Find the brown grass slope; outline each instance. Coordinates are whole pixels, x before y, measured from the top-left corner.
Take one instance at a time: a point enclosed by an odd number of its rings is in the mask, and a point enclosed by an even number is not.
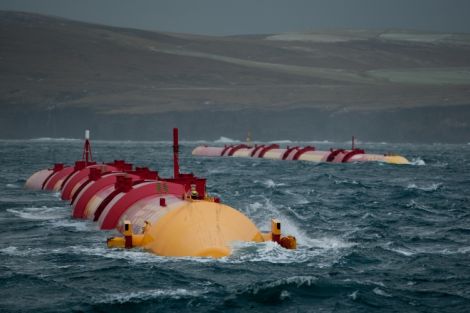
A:
[[[220,37],[162,33],[110,27],[27,13],[0,11],[0,111],[5,116],[20,118],[26,114],[69,114],[73,112],[87,112],[86,116],[104,116],[108,118],[131,115],[135,118],[175,112],[237,112],[241,110],[257,112],[304,112],[301,110],[319,110],[332,115],[347,112],[366,112],[452,106],[466,108],[470,101],[470,37],[464,34],[440,34],[399,31],[331,30],[310,33]],[[0,129],[6,138],[15,132],[11,123]],[[260,122],[254,119],[252,125]],[[297,132],[305,132],[305,127]]]

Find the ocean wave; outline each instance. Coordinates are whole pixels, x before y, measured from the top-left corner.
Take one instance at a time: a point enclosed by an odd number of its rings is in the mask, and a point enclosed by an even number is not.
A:
[[[470,253],[470,246],[463,246],[457,247],[453,246],[437,248],[433,246],[417,246],[413,247],[395,246],[390,242],[382,246],[384,249],[408,257],[422,254],[441,255],[447,255],[466,254]]]
[[[283,300],[287,298],[289,294],[287,290],[284,290],[290,287],[296,289],[305,287],[309,287],[313,285],[318,281],[318,277],[307,275],[301,275],[297,276],[294,276],[273,280],[264,281],[253,283],[247,286],[240,288],[234,292],[236,298],[247,294],[250,295],[257,295],[271,291],[277,291],[274,296],[278,299],[274,300]]]
[[[311,140],[313,141],[309,141],[306,143],[319,144],[333,144],[334,142],[327,140]]]
[[[266,224],[266,216],[270,216],[274,218],[278,218],[280,220],[282,227],[282,233],[288,235],[292,235],[296,237],[300,249],[303,245],[309,248],[334,249],[349,248],[355,246],[355,243],[348,242],[336,237],[328,237],[324,236],[319,238],[312,238],[303,231],[304,227],[298,226],[296,222],[289,217],[272,203],[267,197],[263,196],[263,203],[257,201],[248,205],[248,215],[253,217],[258,224]],[[271,214],[266,214],[268,212]]]
[[[0,254],[8,255],[9,256],[13,256],[28,257],[47,254],[48,252],[47,250],[40,248],[33,248],[19,249],[18,247],[14,246],[9,246],[4,248],[0,249]]]
[[[360,183],[355,180],[339,179],[335,179],[334,182],[334,184],[338,185],[338,184],[355,185],[359,185]]]
[[[373,293],[374,293],[380,296],[385,297],[392,297],[392,295],[388,293],[377,287],[373,289]]]
[[[130,292],[114,293],[102,295],[98,298],[96,298],[94,302],[98,304],[102,303],[111,304],[115,303],[122,304],[130,302],[142,302],[154,299],[168,298],[178,300],[178,299],[187,298],[200,297],[204,292],[192,290],[188,290],[183,288],[178,288],[174,289],[154,289],[139,291]]]
[[[250,262],[264,262],[276,264],[286,264],[303,263],[312,259],[312,257],[319,255],[321,252],[301,248],[294,250],[290,250],[283,248],[278,244],[270,241],[260,243],[246,242],[237,242],[232,244],[232,255],[228,257],[219,260],[224,263],[235,264]]]
[[[96,231],[97,229],[96,223],[91,225],[85,221],[81,220],[72,220],[69,216],[67,219],[57,220],[53,220],[49,221],[49,223],[52,227],[59,228],[70,228],[74,230],[79,232],[92,231]]]
[[[44,206],[42,207],[37,207],[18,209],[7,209],[6,211],[24,219],[35,220],[52,220],[62,218],[69,216],[69,212],[70,212],[67,208],[63,207],[48,207]]]
[[[226,144],[233,143],[237,143],[241,142],[239,140],[235,140],[230,138],[221,136],[220,138],[214,141],[214,143],[228,143]]]
[[[294,202],[289,204],[304,205],[310,203],[310,202],[306,197],[301,194],[294,192],[288,189],[284,191],[286,192],[285,193],[292,196],[294,198]],[[300,217],[297,212],[292,211],[295,215],[301,219],[305,219],[304,217]],[[290,207],[287,208],[290,209]]]
[[[51,142],[56,141],[60,142],[69,141],[80,141],[83,139],[71,138],[62,138],[44,137],[41,137],[37,138],[32,138],[27,141],[40,142]]]
[[[406,188],[407,189],[413,189],[420,190],[424,191],[429,192],[435,191],[443,187],[442,183],[433,183],[429,185],[425,186],[421,185],[421,187],[414,183],[409,183]]]
[[[419,158],[414,158],[410,161],[410,165],[419,166],[425,166],[426,164],[424,160],[418,157]]]
[[[13,184],[9,183],[5,185],[6,188],[15,189],[21,188],[21,186],[17,184]]]
[[[269,188],[274,188],[283,186],[287,186],[286,185],[285,183],[276,183],[271,179],[267,179],[263,180],[254,180],[254,183],[258,184],[260,183],[266,187]]]

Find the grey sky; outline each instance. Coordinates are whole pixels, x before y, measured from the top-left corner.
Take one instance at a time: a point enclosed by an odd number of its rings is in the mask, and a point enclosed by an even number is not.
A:
[[[135,0],[131,1],[115,0],[0,0],[0,10],[15,10],[42,13],[91,22],[96,22],[109,25],[164,31],[222,35],[284,32],[331,28],[393,28],[426,30],[448,32],[470,32],[470,0],[464,0],[259,0]]]

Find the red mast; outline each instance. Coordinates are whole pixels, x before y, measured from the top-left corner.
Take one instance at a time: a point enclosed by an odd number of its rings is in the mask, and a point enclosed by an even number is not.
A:
[[[82,157],[82,160],[85,161],[86,165],[88,165],[88,163],[93,161],[92,159],[92,155],[90,142],[89,140],[90,136],[90,132],[91,131],[87,130],[85,132],[85,140]]]
[[[175,179],[179,177],[180,176],[179,167],[178,153],[179,153],[178,133],[178,128],[173,128],[173,157],[174,173],[174,177]]]

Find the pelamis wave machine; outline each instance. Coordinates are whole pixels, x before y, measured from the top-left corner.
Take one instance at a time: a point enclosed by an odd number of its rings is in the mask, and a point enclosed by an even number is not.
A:
[[[275,219],[271,219],[271,232],[262,233],[252,221],[240,211],[221,203],[218,198],[208,196],[206,192],[206,179],[197,177],[191,174],[180,174],[178,156],[179,151],[178,138],[178,128],[173,131],[173,152],[174,174],[173,178],[160,178],[157,172],[144,167],[136,167],[122,160],[116,160],[110,163],[93,162],[88,130],[86,133],[82,159],[71,166],[56,164],[50,169],[44,169],[33,174],[26,182],[26,188],[34,190],[44,190],[60,192],[62,199],[71,202],[73,218],[94,220],[102,230],[117,229],[123,236],[108,238],[107,245],[111,248],[125,248],[140,247],[161,256],[224,257],[232,254],[231,245],[235,242],[255,242],[274,241],[288,249],[296,249],[296,238],[292,236],[281,236],[281,222]]]
[[[253,158],[259,158],[279,160],[298,160],[318,163],[322,162],[335,163],[343,163],[380,162],[392,164],[411,164],[404,156],[389,154],[373,154],[367,153],[362,149],[357,149],[354,144],[354,137],[353,137],[351,150],[341,149],[332,149],[325,151],[318,150],[312,146],[307,146],[303,147],[297,146],[282,148],[277,144],[263,145],[252,145],[246,144],[226,145],[223,147],[197,146],[192,152],[193,155],[202,156],[218,157],[222,156]]]

